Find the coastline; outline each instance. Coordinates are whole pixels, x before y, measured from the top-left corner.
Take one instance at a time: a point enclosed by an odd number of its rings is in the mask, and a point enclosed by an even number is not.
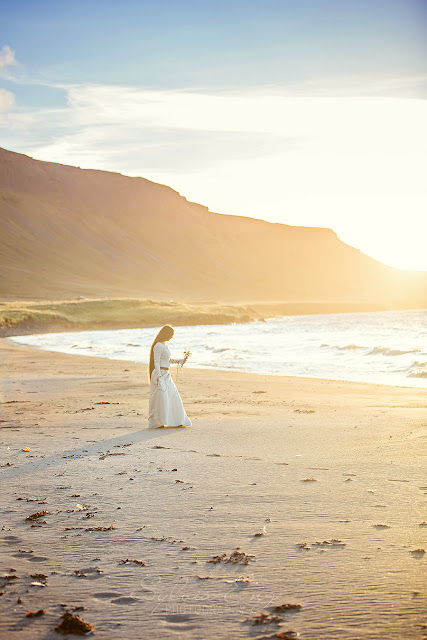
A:
[[[422,446],[426,436],[425,391],[417,388],[208,370],[181,369],[177,384],[193,426],[187,429],[146,430],[149,385],[145,366],[129,362],[43,351],[1,340],[2,371],[1,394],[3,520],[5,524],[0,536],[3,575],[16,568],[16,579],[3,586],[1,631],[20,631],[22,638],[42,638],[59,620],[64,605],[87,607],[78,615],[93,624],[98,638],[188,637],[251,638],[258,628],[242,621],[284,603],[299,603],[302,609],[285,615],[281,621],[262,628],[268,635],[292,629],[303,639],[351,639],[362,623],[366,640],[400,636],[415,640],[423,637],[422,618],[427,599],[422,575],[426,554],[413,554],[425,538],[425,484]],[[214,557],[237,549],[255,557],[244,564],[208,563]],[[26,621],[25,611],[45,609],[43,618]],[[42,509],[49,512],[32,525],[24,518]],[[30,586],[36,572],[46,576],[46,587]]]
[[[81,298],[69,300],[16,300],[0,299],[0,338],[31,334],[93,330],[106,330],[155,327],[168,323],[176,326],[245,323],[285,315],[306,315],[401,310],[405,309],[398,307],[388,308],[382,305],[370,303],[346,302],[258,302],[224,303],[200,301],[194,302],[161,301],[142,299],[125,299]]]
[[[205,322],[199,325],[183,325],[174,342],[174,352],[188,350],[190,343],[194,346],[190,367],[204,369],[244,372],[266,375],[298,377],[326,380],[364,382],[389,386],[426,388],[427,344],[424,337],[427,319],[427,310],[394,311],[276,316],[262,321],[225,323],[212,325]],[[65,353],[114,359],[143,363],[154,336],[160,325],[156,327],[138,327],[127,329],[73,331],[56,333],[10,336],[10,340],[26,345]],[[400,323],[402,330],[396,334],[396,323]],[[276,345],[271,358],[271,340]]]

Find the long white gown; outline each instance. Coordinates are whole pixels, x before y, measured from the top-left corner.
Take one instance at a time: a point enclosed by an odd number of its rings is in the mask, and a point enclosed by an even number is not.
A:
[[[184,360],[171,359],[169,347],[165,343],[158,342],[154,347],[154,368],[152,373],[150,382],[151,388],[151,394],[149,404],[149,411],[148,428],[159,428],[165,426],[175,427],[180,426],[189,426],[192,424],[185,412],[181,398],[174,382],[170,374],[169,368],[170,364],[181,364]]]

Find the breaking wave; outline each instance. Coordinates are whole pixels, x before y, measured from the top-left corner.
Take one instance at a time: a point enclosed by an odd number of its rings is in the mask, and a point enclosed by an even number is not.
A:
[[[427,384],[427,310],[414,311],[298,316],[287,316],[271,319],[264,323],[256,322],[239,325],[180,326],[171,345],[172,357],[179,356],[185,351],[192,350],[190,367],[244,371],[251,373],[347,380],[425,388]],[[145,363],[153,340],[158,329],[152,328],[92,331],[16,337],[12,340],[50,350]]]
[[[427,362],[422,362],[414,361],[410,367],[408,368],[409,370],[409,374],[408,372],[407,377],[414,378],[427,378]]]
[[[419,371],[417,372],[409,373],[407,377],[412,378],[427,378],[427,371]]]
[[[360,346],[353,344],[349,344],[351,345],[342,346],[338,346],[336,347],[340,350],[353,350],[366,349],[367,347]]]
[[[388,347],[383,347],[377,346],[372,348],[368,346],[361,346],[353,343],[346,345],[342,346],[338,345],[334,345],[322,344],[321,347],[329,347],[337,349],[340,351],[351,351],[366,350],[368,355],[373,355],[380,354],[389,356],[393,356],[404,355],[412,353],[419,353],[421,349],[395,349]]]
[[[391,356],[403,355],[411,353],[416,353],[420,352],[420,349],[405,350],[393,349],[386,347],[374,347],[369,353],[369,355],[380,354]]]

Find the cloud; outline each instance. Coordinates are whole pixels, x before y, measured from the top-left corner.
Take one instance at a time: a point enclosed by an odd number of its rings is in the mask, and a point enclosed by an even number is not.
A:
[[[297,82],[292,85],[287,85],[287,91],[294,95],[310,97],[377,97],[400,98],[427,98],[427,76],[421,74],[417,75],[391,76],[366,75],[347,74],[342,75],[318,77]]]
[[[136,158],[137,148],[141,151],[139,161],[132,169],[127,162],[122,168],[134,174],[150,168],[150,157],[159,157],[159,150],[172,148],[185,150],[187,143],[193,150],[196,143],[200,149],[204,141],[213,150],[221,145],[224,161],[230,153],[234,157],[241,151],[243,159],[256,152],[260,158],[271,153],[307,151],[322,155],[380,153],[410,153],[420,151],[427,142],[427,133],[424,121],[425,101],[416,99],[369,97],[302,97],[288,96],[282,91],[234,93],[207,93],[184,91],[159,91],[130,87],[89,85],[63,87],[67,94],[67,104],[64,108],[32,110],[31,134],[35,153],[52,154],[49,159],[63,161],[62,154],[68,149],[71,153],[70,162],[85,158],[91,149],[94,156],[102,149],[104,168],[111,168],[110,158],[124,156],[129,149]],[[200,157],[194,154],[194,169],[200,168]],[[191,166],[191,154],[186,154],[186,167]],[[182,171],[182,162],[177,161],[177,170]],[[211,162],[212,152],[204,156]],[[231,148],[227,151],[227,138]],[[154,168],[161,166],[156,160]]]
[[[427,132],[424,100],[380,97],[298,97],[286,95],[283,90],[211,93],[183,91],[160,91],[141,88],[100,85],[71,85],[63,88],[67,95],[67,106],[57,108],[19,109],[8,116],[9,132],[4,132],[10,147],[29,152],[41,159],[144,176],[154,180],[188,184],[187,176],[193,180],[196,175],[213,171],[227,182],[228,172],[237,184],[239,175],[261,176],[261,182],[273,190],[285,180],[287,197],[306,196],[308,187],[312,196],[346,194],[353,196],[361,191],[371,195],[380,195],[388,190],[400,193],[418,193],[421,188],[420,172],[427,147]],[[10,95],[4,97],[4,102],[10,101]]]
[[[67,88],[68,104],[64,109],[39,110],[31,127],[30,137],[39,136],[32,144],[34,155],[43,159],[123,172],[165,182],[181,190],[204,180],[202,174],[218,174],[218,182],[223,184],[219,193],[227,192],[227,183],[238,184],[239,176],[252,175],[251,182],[262,185],[279,198],[278,190],[282,189],[283,197],[307,197],[307,190],[314,197],[342,194],[352,197],[361,191],[372,196],[386,192],[413,193],[420,190],[420,169],[427,145],[427,129],[425,123],[425,101],[414,99],[350,97],[290,97],[277,90],[268,94],[258,91],[242,93],[232,92],[217,94],[180,91],[156,91],[131,87],[75,85]],[[238,208],[236,198],[231,198],[229,207],[217,192],[210,201],[216,209],[243,213],[247,205],[243,202]],[[188,191],[202,197],[196,185]],[[203,200],[210,198],[212,186]],[[281,185],[286,182],[286,194]],[[256,215],[251,202],[252,215]]]
[[[15,57],[15,52],[8,45],[4,45],[0,51],[0,72],[10,66],[17,66],[18,63]]]
[[[14,107],[15,103],[15,98],[13,93],[0,87],[0,123],[1,123],[5,113],[9,112]]]
[[[264,93],[258,92],[216,94],[176,91],[156,91],[125,87],[99,86],[75,86],[68,90],[68,111],[76,126],[118,126],[123,129],[132,128],[138,129],[163,128],[192,131],[230,132],[271,134],[301,140],[319,140],[343,144],[350,140],[352,144],[373,139],[385,143],[391,139],[403,142],[414,135],[418,138],[425,128],[418,129],[424,115],[424,103],[420,100],[364,97],[291,97],[279,92]]]

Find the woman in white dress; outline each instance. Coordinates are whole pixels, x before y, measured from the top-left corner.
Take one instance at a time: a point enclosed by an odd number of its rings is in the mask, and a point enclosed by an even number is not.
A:
[[[151,390],[151,394],[149,404],[149,415],[148,428],[175,427],[190,426],[191,422],[185,412],[180,395],[174,383],[169,370],[170,364],[184,364],[185,359],[171,359],[169,348],[166,343],[174,336],[174,329],[167,324],[160,331],[153,342],[150,353],[149,371]]]

